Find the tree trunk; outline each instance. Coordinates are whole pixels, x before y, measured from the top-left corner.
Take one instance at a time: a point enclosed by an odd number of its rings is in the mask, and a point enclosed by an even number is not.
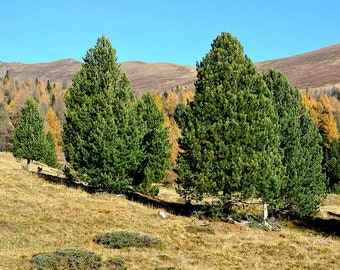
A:
[[[27,160],[27,170],[29,173],[30,169],[30,163],[31,161],[28,157]]]
[[[268,213],[267,204],[268,203],[264,202],[263,207],[263,220],[265,224],[266,222],[266,221],[268,218]]]

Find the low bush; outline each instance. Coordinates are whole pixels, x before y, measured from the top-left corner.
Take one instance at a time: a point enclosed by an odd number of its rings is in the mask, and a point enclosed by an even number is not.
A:
[[[129,269],[125,266],[125,261],[123,259],[119,258],[114,258],[116,259],[112,259],[104,263],[103,269],[121,270],[125,270]]]
[[[31,260],[31,262],[37,270],[47,270],[54,269],[52,270],[63,269],[75,270],[96,269],[101,269],[102,265],[102,258],[98,255],[92,252],[89,252],[77,250],[58,250],[52,253],[40,254],[34,256]]]
[[[95,237],[94,242],[101,244],[108,248],[119,249],[127,247],[150,247],[160,245],[160,240],[156,237],[150,234],[142,234],[135,232],[112,232],[114,233],[109,233],[98,235]]]
[[[57,270],[61,269],[66,270],[93,270],[97,269],[102,270],[109,270],[107,269],[116,270],[126,270],[127,268],[123,259],[119,258],[108,260],[110,261],[103,262],[101,257],[93,252],[89,252],[77,250],[57,250],[56,252],[35,255],[31,260],[32,265],[32,269],[39,270]]]

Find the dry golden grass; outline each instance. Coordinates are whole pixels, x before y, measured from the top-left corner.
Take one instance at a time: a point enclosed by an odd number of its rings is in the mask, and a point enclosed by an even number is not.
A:
[[[279,232],[264,232],[260,230],[221,222],[212,222],[208,230],[201,226],[204,222],[188,217],[169,215],[169,219],[162,219],[157,215],[158,209],[153,209],[128,200],[123,197],[106,194],[91,195],[83,191],[47,182],[34,173],[29,173],[21,169],[22,163],[16,160],[8,153],[0,153],[0,269],[29,269],[32,256],[38,253],[51,252],[62,249],[77,249],[96,252],[106,260],[118,257],[123,258],[130,269],[154,269],[158,267],[172,267],[176,269],[200,270],[205,269],[340,269],[340,238],[333,236],[326,236],[311,230],[291,225],[285,227]],[[94,235],[116,231],[134,231],[153,234],[163,242],[162,247],[152,248],[128,248],[120,250],[110,250],[93,242]],[[333,195],[328,198],[323,214],[328,212],[340,214],[340,197]],[[163,188],[160,196],[175,201],[172,192]],[[280,237],[281,232],[285,234],[285,238]]]

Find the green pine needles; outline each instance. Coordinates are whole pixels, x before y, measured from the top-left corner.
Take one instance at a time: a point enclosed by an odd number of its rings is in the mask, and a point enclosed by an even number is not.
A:
[[[130,83],[126,75],[121,73],[120,66],[116,61],[116,52],[107,38],[103,36],[99,38],[95,47],[88,50],[81,69],[73,79],[73,83],[65,100],[67,110],[63,136],[65,156],[77,172],[85,176],[85,181],[96,188],[104,189],[109,192],[121,192],[131,188],[135,185],[139,185],[139,191],[154,195],[158,192],[152,187],[152,183],[162,181],[166,171],[168,162],[165,158],[169,150],[168,133],[162,128],[163,120],[154,102],[147,96],[139,102],[135,101],[133,92],[130,87]],[[139,106],[145,110],[150,110],[151,115],[147,116],[140,112]],[[159,143],[157,151],[153,145]],[[146,120],[149,116],[153,121]]]
[[[44,127],[44,119],[41,115],[38,108],[38,104],[32,99],[28,99],[22,109],[21,112],[20,122],[18,124],[15,128],[14,138],[12,151],[13,155],[17,158],[22,158],[27,159],[27,170],[30,171],[30,164],[31,160],[40,161],[40,160],[51,166],[56,167],[58,162],[56,153],[54,137],[50,131],[45,136]]]
[[[224,32],[213,41],[211,49],[197,65],[196,91],[194,100],[186,105],[181,104],[176,108],[175,118],[181,130],[179,141],[180,150],[177,161],[177,191],[187,202],[200,201],[207,196],[218,198],[220,203],[219,208],[226,213],[232,209],[234,203],[252,198],[259,199],[270,212],[278,211],[301,217],[313,216],[317,212],[326,192],[326,180],[323,170],[322,140],[310,114],[301,104],[301,96],[298,90],[292,87],[284,75],[273,69],[261,75],[249,58],[244,54],[243,48],[239,41],[230,34]],[[81,69],[75,76],[65,100],[67,110],[63,136],[65,157],[77,172],[93,187],[115,193],[131,190],[154,196],[158,193],[158,188],[154,184],[162,181],[166,174],[169,165],[170,147],[168,130],[163,127],[164,117],[157,107],[151,94],[146,94],[140,100],[136,101],[128,79],[121,71],[116,58],[116,51],[105,36],[98,39],[96,46],[87,52]]]
[[[207,194],[219,197],[224,202],[231,200],[236,193],[245,198],[253,196],[261,197],[264,202],[272,202],[279,194],[283,172],[280,153],[278,148],[279,144],[277,114],[272,103],[272,95],[254,65],[247,56],[243,56],[243,48],[237,40],[228,33],[223,33],[212,42],[212,48],[197,66],[197,75],[195,100],[189,104],[178,113],[177,121],[182,129],[182,138],[178,141],[183,152],[179,155],[177,171],[178,175],[179,192],[186,200],[201,199]]]
[[[292,87],[289,82],[286,76],[277,71],[272,69],[262,75],[268,87],[273,94],[273,101],[279,117],[280,130],[280,148],[283,154],[283,164],[286,168],[286,177],[280,191],[281,209],[287,210],[290,215],[301,217],[312,216],[318,212],[320,205],[326,194],[326,178],[324,173],[322,164],[323,160],[322,139],[316,125],[307,109],[301,106],[301,94],[298,89]]]
[[[226,211],[230,211],[233,202],[250,198],[259,198],[273,211],[285,210],[299,216],[313,215],[319,206],[324,193],[325,178],[322,172],[322,153],[320,136],[307,111],[299,105],[301,98],[297,90],[292,88],[284,77],[274,71],[262,76],[248,57],[244,55],[242,45],[230,33],[222,33],[212,42],[211,49],[197,66],[197,75],[195,99],[186,106],[177,106],[175,117],[183,133],[179,143],[181,149],[176,170],[178,174],[178,193],[189,202],[193,200],[201,200],[206,196],[213,196],[219,198]]]

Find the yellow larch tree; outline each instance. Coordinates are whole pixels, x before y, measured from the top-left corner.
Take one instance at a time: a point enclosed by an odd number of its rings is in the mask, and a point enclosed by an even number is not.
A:
[[[59,155],[62,151],[61,143],[62,141],[62,128],[59,120],[54,110],[50,107],[47,112],[45,116],[45,130],[46,134],[49,130],[51,132],[55,139],[56,143],[56,150]]]
[[[310,111],[313,118],[321,133],[325,139],[326,146],[329,146],[331,142],[335,139],[335,140],[339,140],[340,136],[339,131],[337,126],[337,122],[332,112],[333,109],[328,96],[324,94],[317,102],[310,94],[304,93],[302,96],[302,104],[306,106]]]

